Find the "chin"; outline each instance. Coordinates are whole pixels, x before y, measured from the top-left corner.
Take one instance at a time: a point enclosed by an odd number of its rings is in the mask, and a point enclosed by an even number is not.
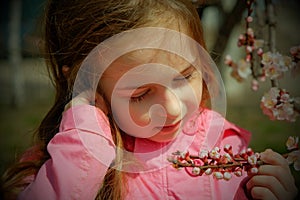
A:
[[[155,142],[161,143],[170,142],[176,138],[178,134],[179,133],[174,133],[171,135],[166,135],[163,133],[159,133],[149,138],[148,139]]]

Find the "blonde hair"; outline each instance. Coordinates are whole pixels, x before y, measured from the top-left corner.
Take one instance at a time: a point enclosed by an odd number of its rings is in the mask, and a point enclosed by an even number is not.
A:
[[[17,163],[9,169],[4,176],[4,181],[3,188],[9,196],[17,188],[24,178],[31,174],[36,174],[41,165],[50,158],[46,147],[50,140],[54,137],[58,130],[64,107],[72,98],[72,89],[77,73],[82,62],[92,49],[106,39],[120,32],[139,27],[146,26],[150,24],[155,26],[154,22],[158,19],[162,22],[167,24],[169,20],[179,20],[185,23],[190,29],[191,36],[205,48],[199,16],[195,8],[189,0],[80,0],[72,1],[66,0],[49,0],[45,13],[44,44],[45,57],[50,74],[56,91],[55,102],[41,123],[36,134],[36,139],[42,154],[41,159],[33,161]],[[122,199],[126,192],[126,181],[123,177],[123,172],[110,168],[107,173],[96,199]],[[108,114],[113,138],[115,143],[120,149],[125,148],[123,143],[124,135],[114,121],[111,114]],[[116,165],[121,164],[122,156],[122,152],[117,152]],[[62,69],[66,64],[70,69],[68,73],[64,73]],[[169,19],[163,19],[166,15]],[[164,14],[168,11],[168,15]]]

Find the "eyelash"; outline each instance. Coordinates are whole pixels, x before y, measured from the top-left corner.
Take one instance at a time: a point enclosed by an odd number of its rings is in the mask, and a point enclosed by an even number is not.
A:
[[[144,100],[147,95],[149,94],[150,90],[149,88],[147,91],[139,96],[135,97],[131,97],[130,100],[130,102],[134,103],[138,103]],[[185,83],[186,79],[188,81],[192,79],[193,77],[193,72],[192,72],[187,75],[183,77],[185,78],[180,78],[173,80],[178,82],[182,82],[184,81]]]
[[[193,75],[194,71],[184,76],[183,78],[178,78],[174,80],[177,82],[177,85],[175,84],[176,87],[179,87],[181,83],[182,84],[185,84],[187,82],[185,81],[190,81],[193,77]]]
[[[140,101],[144,100],[145,97],[149,94],[150,90],[149,88],[148,90],[147,90],[142,94],[141,95],[136,97],[132,97],[130,98],[130,102],[137,103],[142,102]]]

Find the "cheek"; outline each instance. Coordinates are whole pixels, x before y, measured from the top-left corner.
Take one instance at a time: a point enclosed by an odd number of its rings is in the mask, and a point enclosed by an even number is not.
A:
[[[197,100],[199,106],[201,103],[201,101],[203,93],[203,86],[202,79],[200,78],[199,78],[195,79],[195,80],[191,82],[191,86],[194,92],[194,94]]]
[[[202,95],[202,80],[193,80],[192,82],[183,89],[183,93],[181,95],[181,99],[188,108],[188,112],[191,112],[198,109],[201,103]]]
[[[134,137],[147,138],[152,136],[156,134],[155,130],[154,129],[156,125],[155,123],[151,121],[148,113],[147,106],[143,106],[143,104],[141,103],[136,103],[141,105],[131,105],[132,103],[127,100],[119,99],[115,98],[114,102],[112,105],[113,116],[118,126],[126,133]]]
[[[129,112],[132,119],[137,125],[141,126],[145,126],[149,124],[150,123],[150,119],[148,106],[142,103],[129,103]]]

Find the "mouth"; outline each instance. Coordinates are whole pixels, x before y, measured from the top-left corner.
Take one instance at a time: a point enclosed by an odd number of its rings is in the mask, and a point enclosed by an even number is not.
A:
[[[177,131],[180,127],[182,120],[180,120],[177,122],[169,125],[161,126],[163,127],[158,127],[158,129],[162,132],[168,133],[171,132]]]

